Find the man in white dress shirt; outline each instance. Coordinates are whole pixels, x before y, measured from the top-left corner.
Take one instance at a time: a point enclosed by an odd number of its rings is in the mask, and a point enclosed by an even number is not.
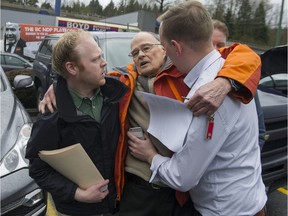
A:
[[[265,215],[264,208],[267,198],[261,175],[260,150],[258,143],[258,124],[255,103],[243,104],[226,96],[223,103],[213,116],[194,116],[190,125],[182,148],[171,157],[164,157],[158,154],[146,135],[146,140],[140,140],[128,133],[130,139],[129,148],[133,156],[146,160],[151,164],[152,175],[150,181],[154,183],[161,181],[173,188],[183,191],[189,191],[196,210],[203,216],[218,215],[236,216],[240,215],[255,216]],[[191,97],[199,87],[213,80],[222,66],[224,61],[219,53],[214,49],[211,38],[213,30],[212,20],[207,10],[198,1],[188,1],[169,9],[161,18],[160,35],[161,43],[166,49],[168,55],[179,70],[187,75],[184,81],[191,90],[186,97]],[[177,130],[174,135],[177,136]]]

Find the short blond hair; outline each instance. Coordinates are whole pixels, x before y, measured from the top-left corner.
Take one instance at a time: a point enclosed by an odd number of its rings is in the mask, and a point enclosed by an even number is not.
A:
[[[161,25],[163,36],[169,41],[173,39],[177,40],[181,40],[187,42],[188,44],[195,45],[199,44],[199,42],[207,42],[211,39],[213,31],[212,19],[207,9],[198,1],[186,1],[175,6],[171,8],[158,18],[162,21]]]
[[[223,33],[224,33],[224,34],[226,37],[227,39],[229,36],[229,32],[228,28],[226,24],[218,20],[214,19],[213,20],[213,25],[214,29],[217,29]]]
[[[64,34],[57,42],[53,48],[52,55],[52,66],[55,71],[63,77],[66,78],[68,73],[65,64],[68,61],[72,61],[77,62],[78,58],[79,60],[79,55],[75,47],[79,44],[79,40],[83,38],[84,39],[88,37],[93,37],[90,32],[85,31],[81,29],[80,30],[72,31],[64,33]]]

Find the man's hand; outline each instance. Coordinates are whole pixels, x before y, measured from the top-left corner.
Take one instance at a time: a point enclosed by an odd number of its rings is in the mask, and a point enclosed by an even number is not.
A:
[[[104,180],[101,183],[93,185],[86,189],[77,188],[76,191],[74,198],[76,201],[88,203],[97,203],[102,202],[102,201],[109,193],[108,189],[104,191],[101,190],[101,188],[109,184],[109,180]]]
[[[189,100],[187,106],[193,113],[195,116],[199,116],[203,114],[208,115],[212,115],[220,106],[223,102],[225,97],[231,90],[231,85],[229,81],[225,78],[219,77],[218,78],[200,87],[195,93]]]
[[[45,108],[47,105],[47,107],[52,114],[54,111],[54,106],[56,109],[56,99],[53,87],[53,85],[50,85],[49,89],[47,91],[44,96],[43,100],[41,101],[40,102],[38,108],[39,112],[43,113],[45,112]]]
[[[157,152],[154,146],[148,136],[145,133],[145,140],[142,140],[133,135],[131,132],[127,132],[127,134],[129,138],[128,142],[130,151],[133,156],[143,161],[147,161],[150,165],[152,162],[153,157],[157,154]]]

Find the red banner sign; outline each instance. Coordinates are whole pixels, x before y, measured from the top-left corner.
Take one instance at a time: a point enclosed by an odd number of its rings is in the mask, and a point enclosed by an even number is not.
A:
[[[20,36],[23,40],[27,42],[32,41],[42,41],[46,35],[50,34],[63,33],[67,32],[68,31],[72,31],[76,29],[76,28],[59,27],[53,26],[34,25],[30,24],[20,24],[21,27]]]

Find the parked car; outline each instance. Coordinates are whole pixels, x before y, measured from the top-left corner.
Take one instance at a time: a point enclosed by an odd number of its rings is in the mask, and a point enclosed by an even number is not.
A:
[[[13,81],[15,76],[20,75],[25,75],[32,76],[32,70],[33,64],[20,56],[16,54],[12,53],[0,52],[1,58],[1,65],[11,85],[13,85]],[[35,92],[33,86],[29,87],[31,88],[19,89],[15,90],[14,92],[26,109],[27,108],[36,108],[36,99]]]
[[[267,140],[262,151],[263,177],[265,183],[268,189],[276,180],[281,179],[287,175],[287,98],[273,89],[273,88],[267,91],[267,87],[265,90],[259,89],[259,97],[264,114],[266,128],[267,132],[266,136]],[[130,41],[135,33],[103,32],[93,32],[95,40],[99,40],[104,56],[108,60],[107,71],[111,71],[114,66],[122,66],[127,64],[132,61],[128,56],[130,49]],[[62,35],[47,35],[40,46],[33,64],[33,70],[35,86],[38,96],[38,100],[42,99],[44,93],[51,84],[51,73],[51,59],[52,47],[61,36]]]
[[[25,156],[27,142],[30,136],[32,124],[32,122],[27,112],[13,92],[9,82],[1,66],[0,68],[0,79],[1,117],[1,126],[0,130],[1,134],[1,161],[0,165],[1,187],[1,211],[0,215],[25,215],[30,216],[35,215],[45,215],[46,209],[46,194],[35,182],[29,175],[28,165],[29,163]],[[23,75],[17,75],[14,80],[14,88],[19,89],[32,84],[32,80],[31,76]]]
[[[32,69],[33,65],[32,63],[20,56],[14,53],[2,52],[0,52],[1,58],[1,64],[4,71],[5,72],[13,70],[19,70],[28,69]]]
[[[107,61],[107,71],[112,71],[113,68],[117,66],[123,66],[131,62],[131,58],[128,57],[128,53],[130,52],[130,42],[135,32],[92,32],[95,40],[98,41],[103,52],[104,57]],[[51,84],[55,74],[51,68],[51,58],[52,48],[58,40],[63,34],[51,34],[46,36],[40,45],[33,63],[33,76],[35,87],[36,92],[36,96],[38,103],[43,97],[43,95]]]
[[[287,98],[282,96],[259,90],[258,91],[259,98],[263,112],[266,130],[266,141],[263,148],[261,153],[262,171],[262,175],[264,182],[267,186],[271,186],[274,181],[287,177],[287,118]]]
[[[268,50],[261,55],[262,67],[261,75],[261,79],[259,83],[259,88],[263,88],[267,87],[269,89],[276,90],[279,94],[287,96],[287,87],[288,81],[287,76],[288,78],[287,69],[287,45],[283,46],[279,46]]]
[[[261,153],[262,167],[262,176],[265,183],[268,186],[273,190],[273,183],[280,179],[287,179],[287,162],[288,158],[287,153],[287,85],[288,81],[287,76],[287,46],[281,46],[270,49],[261,55],[262,66],[261,77],[259,84],[258,91],[260,101],[263,111],[266,130],[266,135],[267,139]]]
[[[261,79],[259,83],[262,87],[263,86],[274,89],[278,91],[280,91],[280,93],[283,93],[283,97],[285,95],[287,95],[287,87],[288,83],[287,80],[288,74],[286,73],[280,73],[278,74],[273,74],[269,76],[267,76]]]

